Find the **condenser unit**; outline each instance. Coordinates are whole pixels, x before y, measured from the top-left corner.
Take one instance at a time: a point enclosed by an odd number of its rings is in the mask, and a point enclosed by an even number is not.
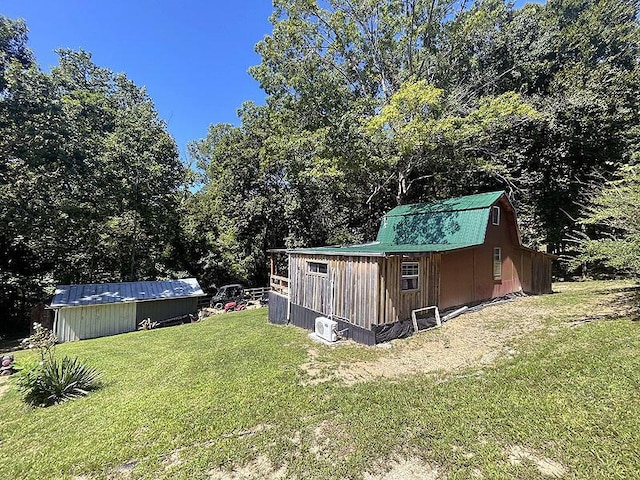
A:
[[[337,322],[333,320],[329,319],[325,317],[317,317],[315,320],[315,334],[320,338],[326,341],[331,342],[337,342]]]

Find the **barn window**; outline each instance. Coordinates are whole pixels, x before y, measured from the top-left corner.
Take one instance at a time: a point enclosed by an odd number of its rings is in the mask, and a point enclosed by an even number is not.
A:
[[[492,224],[495,225],[499,225],[500,223],[500,206],[493,206],[492,209]]]
[[[493,272],[494,280],[500,280],[502,275],[502,261],[501,248],[496,246],[493,250]]]
[[[406,291],[417,290],[419,285],[419,262],[402,262],[401,271],[401,290]]]
[[[308,262],[308,272],[311,273],[315,274],[326,275],[328,271],[328,267],[327,263],[317,262]]]

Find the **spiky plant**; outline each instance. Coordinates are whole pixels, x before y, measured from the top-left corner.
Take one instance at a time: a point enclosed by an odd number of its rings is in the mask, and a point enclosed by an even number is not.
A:
[[[65,356],[60,361],[54,356],[38,366],[25,371],[23,376],[18,379],[18,388],[22,391],[24,400],[34,406],[46,406],[56,404],[63,401],[87,395],[91,391],[96,389],[100,386],[99,377],[99,372],[93,368],[86,365],[78,359]]]

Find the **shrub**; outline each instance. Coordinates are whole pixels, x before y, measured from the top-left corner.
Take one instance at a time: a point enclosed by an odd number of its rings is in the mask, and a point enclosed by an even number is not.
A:
[[[57,337],[52,331],[47,329],[37,322],[33,324],[33,334],[22,342],[28,348],[38,350],[42,362],[49,358],[52,358],[53,354],[53,349],[57,341]]]
[[[100,386],[98,371],[88,366],[76,358],[64,357],[60,360],[52,356],[43,362],[34,362],[20,367],[16,381],[18,388],[22,393],[24,401],[33,406],[47,406],[59,403],[63,401],[86,395]]]

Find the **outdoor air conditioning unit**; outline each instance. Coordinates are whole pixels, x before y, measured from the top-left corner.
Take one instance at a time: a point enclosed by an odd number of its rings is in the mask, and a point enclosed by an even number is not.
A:
[[[320,338],[326,341],[331,342],[337,342],[337,322],[333,320],[329,319],[325,317],[317,317],[315,320],[315,334]]]

